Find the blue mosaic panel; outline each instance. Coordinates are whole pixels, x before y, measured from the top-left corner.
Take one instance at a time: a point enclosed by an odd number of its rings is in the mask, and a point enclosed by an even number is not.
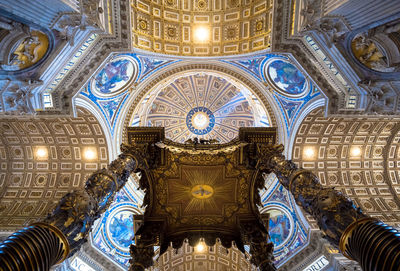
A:
[[[133,239],[134,237],[134,223],[133,216],[142,212],[137,206],[140,204],[133,193],[133,189],[136,189],[134,185],[129,181],[115,196],[111,205],[101,217],[99,222],[92,231],[92,236],[91,240],[93,245],[104,255],[112,260],[125,270],[129,269],[129,261],[130,257],[129,248],[131,243],[134,243]]]
[[[99,72],[95,78],[95,88],[100,92],[106,94],[111,93],[117,91],[122,88],[128,83],[132,76],[134,72],[134,67],[131,61],[127,59],[117,59],[109,63]]]
[[[292,64],[282,59],[273,60],[268,66],[267,72],[272,82],[281,90],[285,93],[292,95],[297,95],[302,94],[305,88],[306,84],[306,80],[302,73]]]
[[[261,191],[261,196],[264,208],[260,211],[270,213],[269,228],[270,239],[274,246],[274,251],[275,265],[278,267],[285,263],[293,256],[308,244],[309,225],[301,220],[301,216],[297,213],[294,199],[289,193],[278,181],[275,176],[269,176],[266,180],[266,184],[267,190]]]
[[[277,247],[283,244],[289,236],[290,232],[291,225],[290,220],[287,216],[286,214],[279,210],[271,210],[267,212],[270,214],[269,225],[269,232],[271,240],[276,247]]]
[[[310,82],[308,85],[309,86],[307,90],[304,91],[305,95],[299,98],[293,98],[283,95],[276,91],[273,92],[275,100],[281,111],[284,118],[285,124],[287,131],[287,135],[289,136],[296,122],[300,112],[305,108],[306,108],[308,103],[318,97],[322,96],[320,92],[313,83]]]
[[[108,230],[110,233],[112,242],[113,242],[122,249],[127,250],[132,243],[133,237],[134,237],[133,226],[134,225],[133,214],[131,211],[124,210],[116,213],[110,220],[108,226]]]

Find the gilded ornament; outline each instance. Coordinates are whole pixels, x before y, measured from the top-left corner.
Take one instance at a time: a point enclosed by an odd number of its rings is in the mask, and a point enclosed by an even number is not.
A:
[[[205,10],[207,7],[207,2],[204,0],[198,0],[197,2],[197,6],[199,10]]]
[[[214,193],[214,189],[210,186],[205,184],[201,185],[201,184],[199,185],[195,185],[191,190],[191,192],[192,196],[198,199],[206,199],[212,197]]]
[[[225,31],[227,31],[227,38],[230,39],[234,39],[236,35],[236,29],[234,28],[229,28]]]
[[[260,31],[263,30],[263,21],[258,21],[256,24],[256,31]]]
[[[148,19],[148,25],[146,29],[140,27],[132,28],[132,45],[145,50],[154,51],[165,54],[176,55],[212,56],[231,54],[243,54],[265,49],[269,47],[269,42],[270,30],[265,27],[258,31],[254,31],[254,21],[262,20],[266,16],[272,13],[272,9],[267,0],[258,1],[255,12],[244,14],[255,7],[252,1],[243,2],[238,0],[230,0],[223,4],[221,2],[219,8],[214,7],[214,2],[206,0],[196,0],[188,5],[184,2],[179,2],[171,0],[159,1],[144,0],[133,2],[131,9],[132,16],[142,18]],[[207,31],[210,33],[208,42],[196,42],[193,26],[203,25],[207,26]],[[236,29],[227,38],[226,27],[231,24],[235,21]],[[175,33],[168,31],[167,26],[173,24],[176,28]]]
[[[14,67],[11,69],[21,70],[29,67],[33,65],[43,58],[47,51],[49,47],[49,40],[46,34],[40,31],[31,31],[30,36],[19,42],[10,53],[10,55],[7,66]]]
[[[139,28],[142,30],[147,30],[147,25],[148,27],[147,21],[146,21],[142,19],[140,20],[139,21]]]
[[[169,37],[174,38],[176,37],[176,28],[170,27],[167,28],[167,33]]]

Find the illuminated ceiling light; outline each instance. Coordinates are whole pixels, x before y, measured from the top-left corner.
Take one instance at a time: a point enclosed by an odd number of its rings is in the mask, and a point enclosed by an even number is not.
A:
[[[97,154],[95,150],[91,148],[89,148],[85,150],[84,153],[84,158],[88,160],[92,160],[96,158],[97,158]]]
[[[200,253],[204,252],[206,247],[207,246],[203,243],[205,242],[201,240],[195,247],[195,252]]]
[[[36,154],[37,158],[46,158],[48,154],[47,148],[43,147],[40,147],[36,149]]]
[[[304,152],[303,154],[305,158],[310,159],[315,157],[315,148],[313,147],[306,147],[305,149],[304,147]]]
[[[350,149],[350,155],[354,157],[357,157],[361,155],[361,148],[357,146],[353,147]]]
[[[206,128],[209,124],[209,118],[207,114],[203,112],[198,112],[194,114],[193,117],[192,121],[194,126],[198,129],[202,129]]]
[[[210,36],[209,37],[210,33],[209,28],[205,26],[199,26],[194,29],[194,31],[195,41],[200,42],[207,42],[209,40]]]

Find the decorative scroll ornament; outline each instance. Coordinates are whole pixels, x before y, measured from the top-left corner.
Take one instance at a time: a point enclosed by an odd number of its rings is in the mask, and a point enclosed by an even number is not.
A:
[[[40,81],[31,80],[15,81],[9,79],[3,88],[1,95],[1,101],[3,105],[3,109],[5,114],[18,115],[36,115],[36,112],[32,104],[33,100],[33,96],[32,91],[36,88],[40,86],[44,82]]]

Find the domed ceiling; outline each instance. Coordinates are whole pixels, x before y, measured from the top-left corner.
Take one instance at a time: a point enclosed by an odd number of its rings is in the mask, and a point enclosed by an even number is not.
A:
[[[272,0],[137,0],[132,3],[131,13],[132,17],[132,37],[133,47],[165,54],[203,56],[210,56],[240,54],[262,50],[270,47],[270,37],[272,18]]]
[[[165,126],[166,137],[174,141],[183,142],[196,137],[200,139],[216,139],[221,143],[228,142],[237,136],[239,127],[270,126],[277,126],[276,114],[281,114],[284,121],[277,125],[285,126],[284,132],[290,134],[303,108],[322,96],[318,89],[290,58],[279,55],[266,53],[244,58],[226,58],[203,65],[188,63],[191,59],[183,60],[167,56],[148,55],[144,53],[121,53],[112,56],[103,64],[81,92],[77,100],[85,100],[96,106],[108,124],[112,136],[117,142],[119,135],[124,142],[123,127],[136,126]],[[115,265],[125,270],[129,268],[129,255],[128,248],[133,235],[132,216],[144,212],[140,207],[143,195],[137,188],[137,177],[134,182],[129,182],[116,196],[108,211],[101,217],[93,229],[90,241],[94,249]],[[269,225],[271,237],[275,245],[274,253],[276,266],[281,267],[309,243],[309,226],[297,208],[293,198],[278,182],[275,176],[265,176],[266,180],[265,190],[260,193],[262,202],[261,213],[270,213],[271,219]],[[270,103],[276,102],[277,108],[272,108]]]
[[[248,90],[229,79],[221,77],[215,74],[203,73],[194,73],[190,75],[184,75],[173,80],[169,84],[154,91],[155,93],[149,95],[146,101],[137,112],[136,117],[140,118],[140,126],[152,126],[165,127],[165,131],[166,137],[174,141],[183,143],[188,139],[196,137],[200,139],[215,139],[222,143],[227,142],[235,138],[238,133],[239,127],[270,126],[269,117],[255,96]]]

